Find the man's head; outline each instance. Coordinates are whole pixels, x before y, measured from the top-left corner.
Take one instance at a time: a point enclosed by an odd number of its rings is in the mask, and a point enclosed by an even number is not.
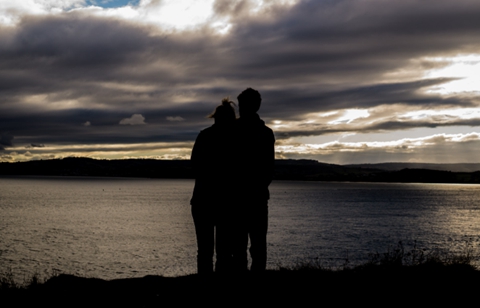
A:
[[[254,114],[259,110],[261,102],[261,96],[259,92],[251,88],[248,88],[238,95],[237,100],[238,98],[240,116],[241,115],[247,115]]]

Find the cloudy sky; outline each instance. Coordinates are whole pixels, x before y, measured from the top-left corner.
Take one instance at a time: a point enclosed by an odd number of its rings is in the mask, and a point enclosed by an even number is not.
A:
[[[199,131],[213,123],[206,116],[227,96],[233,99],[248,86],[257,89],[263,97],[260,115],[275,132],[277,158],[308,158],[330,163],[423,162],[441,163],[480,162],[480,1],[476,0],[263,0],[16,0],[0,0],[0,161],[17,161],[78,156],[101,158],[189,158],[193,143]]]

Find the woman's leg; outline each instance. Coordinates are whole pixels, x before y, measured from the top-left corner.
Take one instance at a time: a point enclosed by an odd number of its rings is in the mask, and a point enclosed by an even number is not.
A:
[[[232,216],[228,207],[224,207],[217,210],[215,236],[216,241],[215,242],[216,259],[215,268],[215,272],[220,273],[226,273],[232,271],[232,256],[233,252],[232,248],[233,241]]]
[[[214,244],[214,219],[211,214],[209,210],[204,206],[198,205],[192,205],[192,214],[194,222],[197,241],[197,270],[198,274],[208,274],[213,273],[213,266]]]

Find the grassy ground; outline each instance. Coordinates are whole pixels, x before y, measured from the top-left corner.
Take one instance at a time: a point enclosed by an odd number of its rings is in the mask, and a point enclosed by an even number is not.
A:
[[[372,255],[370,261],[362,265],[351,267],[346,264],[343,268],[335,269],[325,268],[318,264],[303,264],[293,267],[267,271],[261,274],[248,273],[243,275],[232,275],[226,276],[214,275],[205,277],[196,275],[177,277],[148,276],[141,278],[107,280],[77,277],[70,275],[56,275],[42,282],[36,277],[20,286],[7,274],[0,279],[0,307],[29,307],[33,306],[66,307],[152,307],[178,305],[182,306],[206,304],[225,307],[257,304],[301,307],[306,306],[322,306],[333,307],[366,304],[370,306],[428,305],[447,304],[461,305],[477,299],[480,288],[480,271],[472,265],[472,255],[449,256],[436,254],[426,255],[420,250],[413,249],[406,252],[401,245],[386,253]]]

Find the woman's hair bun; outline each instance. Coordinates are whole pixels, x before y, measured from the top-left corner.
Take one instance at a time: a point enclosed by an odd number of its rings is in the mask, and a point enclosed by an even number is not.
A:
[[[230,97],[225,97],[227,98],[223,98],[222,101],[222,105],[226,107],[231,107],[231,105],[235,106],[235,103],[228,98]]]
[[[216,107],[214,112],[207,117],[209,118],[213,118],[224,117],[236,119],[235,110],[235,103],[232,101],[227,97],[223,99],[222,100],[222,104]]]

